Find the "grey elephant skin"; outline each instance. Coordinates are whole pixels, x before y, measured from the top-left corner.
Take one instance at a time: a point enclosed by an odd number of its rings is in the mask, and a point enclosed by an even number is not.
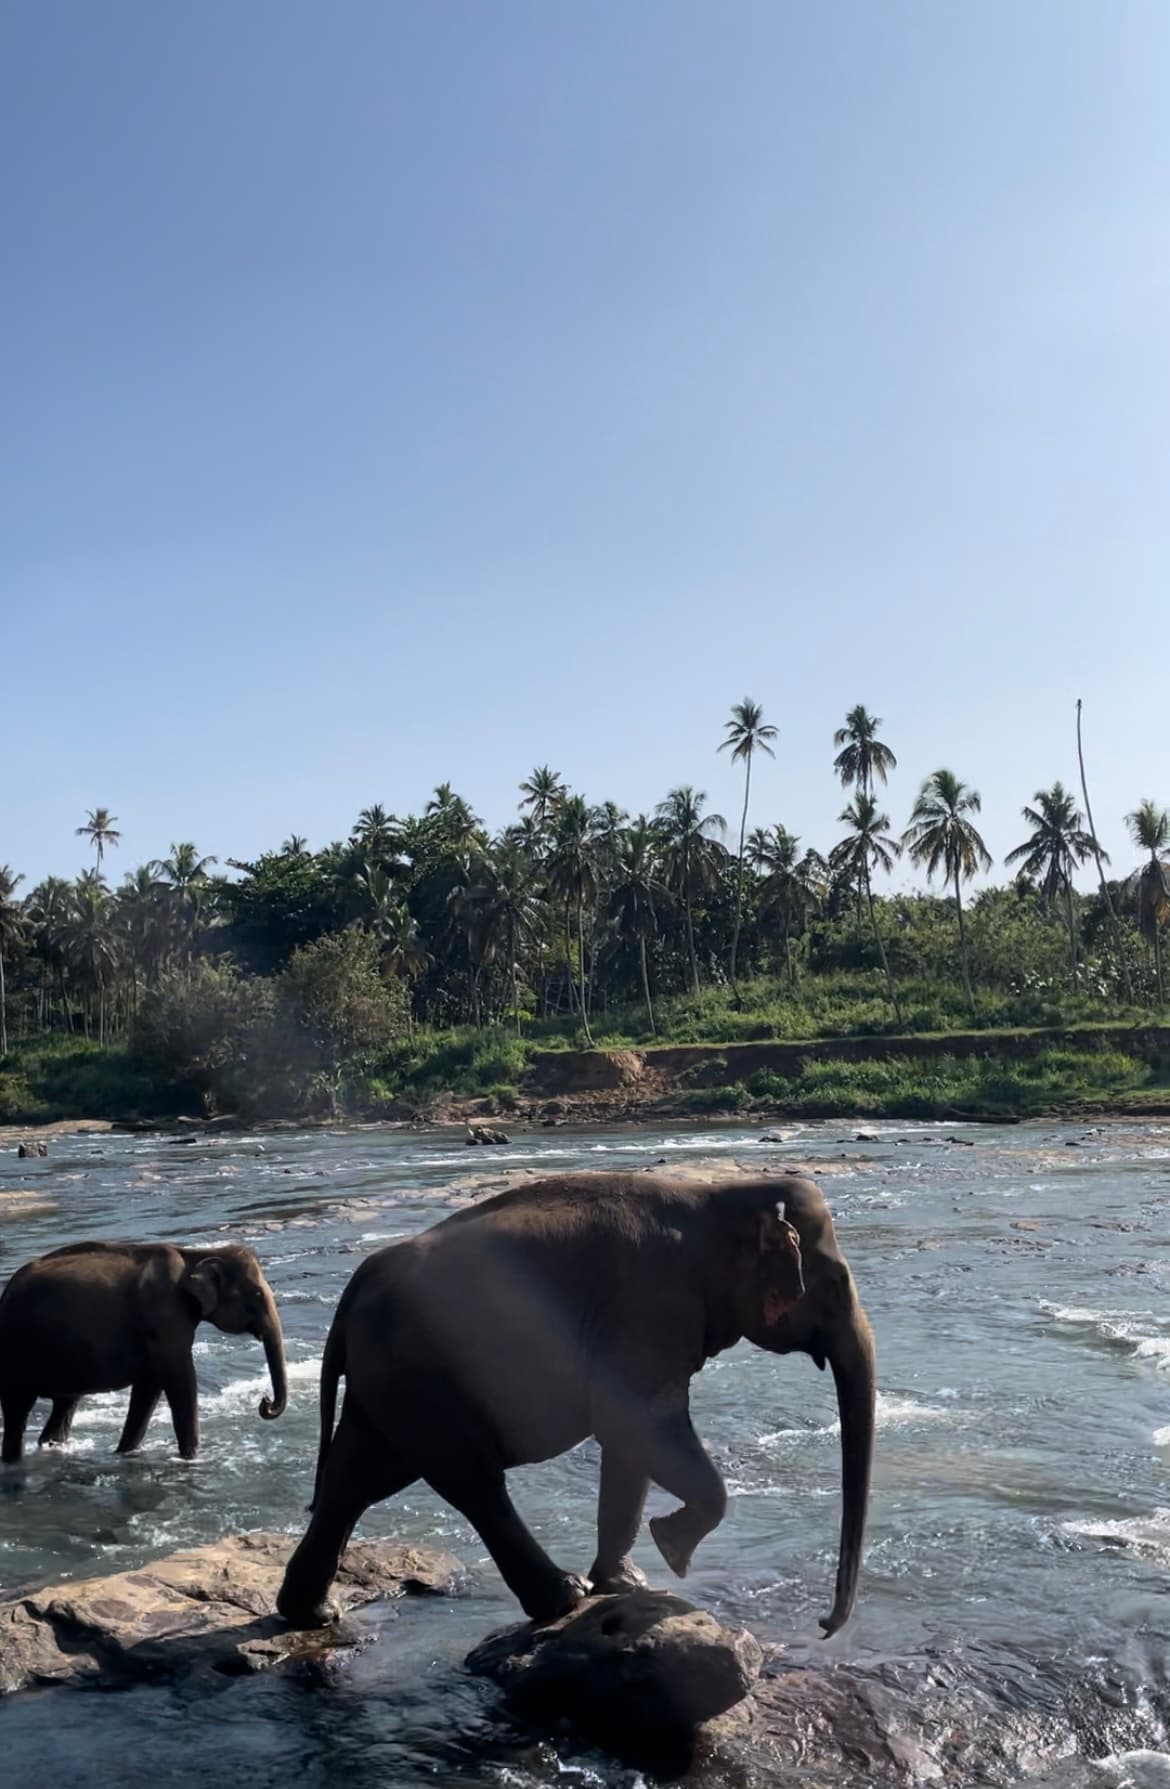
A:
[[[862,1554],[873,1444],[875,1369],[872,1335],[820,1190],[809,1180],[774,1178],[705,1185],[635,1174],[556,1177],[511,1190],[447,1218],[419,1236],[367,1256],[344,1291],[327,1340],[321,1375],[321,1436],[310,1525],[287,1568],[277,1607],[293,1626],[316,1626],[331,1619],[328,1591],[351,1531],[365,1509],[421,1478],[471,1522],[528,1617],[557,1620],[589,1592],[620,1592],[643,1582],[629,1558],[651,1480],[679,1499],[679,1507],[649,1524],[659,1550],[677,1576],[685,1576],[694,1548],[724,1518],[727,1491],[689,1419],[689,1381],[708,1359],[745,1338],[775,1354],[802,1352],[834,1372],[841,1422],[843,1505],[834,1603],[821,1627],[832,1634],[851,1613]],[[506,1469],[554,1457],[592,1435],[601,1446],[597,1556],[586,1581],[555,1566],[523,1524],[506,1490]],[[346,1381],[341,1417],[334,1429],[338,1383]]]
[[[49,1252],[17,1270],[0,1297],[0,1409],[3,1415],[2,1461],[9,1465],[22,1459],[24,1429],[37,1398],[51,1399],[52,1412],[38,1440],[43,1445],[66,1441],[81,1397],[131,1387],[130,1406],[117,1450],[125,1454],[139,1447],[160,1397],[167,1397],[181,1457],[193,1458],[198,1450],[197,1390],[192,1348],[197,1325],[205,1319],[227,1333],[252,1335],[263,1344],[272,1381],[272,1398],[263,1398],[258,1411],[266,1420],[280,1416],[286,1407],[287,1387],[282,1331],[275,1300],[254,1254],[246,1248],[185,1249],[171,1244],[77,1243]]]

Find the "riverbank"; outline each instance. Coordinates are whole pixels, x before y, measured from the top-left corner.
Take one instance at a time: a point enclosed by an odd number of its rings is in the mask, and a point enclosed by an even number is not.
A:
[[[662,1045],[642,1048],[553,1049],[493,1033],[450,1039],[426,1038],[352,1065],[343,1079],[338,1107],[292,1108],[280,1100],[211,1115],[195,1094],[123,1052],[70,1045],[6,1065],[0,1102],[0,1138],[51,1134],[53,1127],[153,1130],[211,1125],[232,1128],[388,1123],[423,1125],[461,1124],[492,1118],[531,1125],[633,1123],[692,1118],[781,1122],[800,1119],[894,1119],[1005,1122],[1026,1118],[1170,1116],[1170,1027],[1086,1025],[1062,1028]]]

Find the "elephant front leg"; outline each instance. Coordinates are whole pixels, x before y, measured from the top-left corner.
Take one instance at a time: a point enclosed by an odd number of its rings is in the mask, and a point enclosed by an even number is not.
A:
[[[141,1444],[162,1392],[161,1384],[150,1380],[138,1380],[133,1383],[128,1412],[116,1451],[120,1454],[127,1454],[136,1450]],[[176,1434],[179,1426],[176,1421]]]
[[[80,1402],[80,1397],[54,1399],[51,1414],[38,1439],[38,1446],[59,1445],[68,1441],[71,1431],[74,1416]]]
[[[198,1423],[197,1387],[193,1360],[189,1357],[172,1368],[163,1380],[163,1387],[170,1410],[180,1455],[185,1461],[196,1458],[199,1442]],[[132,1392],[131,1412],[135,1398]],[[127,1428],[131,1420],[128,1412]]]
[[[499,1571],[531,1621],[548,1623],[570,1613],[587,1594],[587,1586],[580,1577],[561,1571],[541,1548],[518,1515],[507,1492],[503,1470],[473,1465],[455,1471],[441,1470],[423,1474],[434,1490],[471,1522],[487,1548]]]
[[[650,1521],[650,1532],[663,1558],[678,1577],[685,1578],[694,1552],[703,1538],[717,1527],[726,1512],[727,1494],[721,1475],[698,1438],[686,1411],[658,1420],[652,1430],[645,1459],[650,1476],[662,1489],[679,1498],[682,1507]]]
[[[597,1556],[588,1574],[594,1594],[616,1593],[644,1586],[646,1582],[644,1575],[628,1557],[640,1527],[650,1480],[640,1461],[627,1449],[603,1442],[600,1474]]]

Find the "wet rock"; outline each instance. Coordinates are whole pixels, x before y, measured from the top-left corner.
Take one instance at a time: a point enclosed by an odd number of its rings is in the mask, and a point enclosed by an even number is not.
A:
[[[880,1133],[873,1129],[867,1128],[856,1131],[854,1139],[855,1142],[870,1143],[875,1143],[880,1141]]]
[[[467,1144],[472,1145],[506,1145],[509,1141],[509,1137],[504,1131],[490,1126],[479,1124],[469,1124],[467,1128]]]
[[[788,1132],[773,1131],[761,1133],[758,1139],[759,1143],[774,1144],[781,1144],[790,1140],[794,1133]]]
[[[47,1683],[117,1685],[144,1679],[166,1680],[195,1667],[228,1675],[247,1674],[356,1643],[346,1626],[300,1635],[274,1615],[275,1599],[294,1537],[257,1533],[170,1555],[135,1571],[31,1591],[0,1605],[0,1693]],[[456,1559],[434,1550],[390,1542],[350,1545],[335,1586],[344,1610],[412,1591],[446,1593],[461,1570]]]
[[[748,1695],[759,1673],[763,1652],[751,1633],[723,1628],[714,1617],[670,1593],[638,1590],[618,1595],[593,1597],[558,1622],[539,1627],[529,1623],[492,1635],[467,1657],[469,1670],[497,1681],[516,1714],[544,1723],[567,1719],[589,1735],[613,1743],[631,1735],[667,1735],[690,1731],[732,1709]]]

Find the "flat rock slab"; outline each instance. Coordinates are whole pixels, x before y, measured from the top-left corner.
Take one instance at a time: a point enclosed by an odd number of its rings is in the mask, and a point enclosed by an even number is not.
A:
[[[295,1537],[255,1533],[160,1558],[137,1571],[48,1587],[0,1604],[0,1693],[42,1684],[64,1682],[107,1685],[174,1675],[196,1667],[234,1675],[264,1670],[295,1657],[316,1656],[354,1641],[336,1628],[303,1634],[289,1628],[274,1614],[275,1599]],[[336,1596],[345,1612],[382,1598],[414,1592],[447,1593],[462,1569],[451,1555],[398,1543],[366,1543],[349,1547],[336,1582]]]
[[[492,1635],[467,1657],[468,1669],[496,1680],[516,1713],[529,1720],[567,1720],[597,1738],[687,1732],[727,1712],[749,1694],[760,1671],[762,1651],[751,1633],[723,1628],[714,1617],[670,1593],[636,1589],[627,1593],[591,1598],[558,1622],[538,1627],[530,1623]]]

